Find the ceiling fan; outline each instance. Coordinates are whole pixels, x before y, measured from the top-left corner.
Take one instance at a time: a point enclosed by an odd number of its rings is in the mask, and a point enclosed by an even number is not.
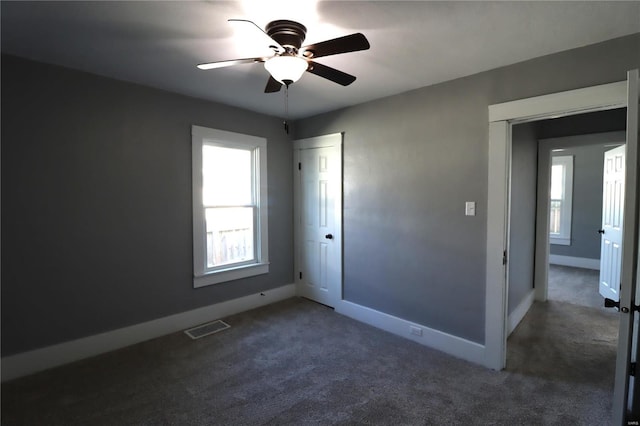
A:
[[[280,91],[282,85],[288,86],[299,79],[305,71],[309,72],[344,86],[352,84],[356,77],[331,67],[315,62],[315,58],[369,49],[370,45],[364,34],[357,33],[301,47],[306,35],[306,27],[298,22],[287,20],[276,20],[267,24],[264,31],[252,21],[240,19],[230,19],[229,22],[237,22],[251,24],[268,37],[269,46],[274,52],[274,56],[238,59],[197,64],[198,68],[205,70],[250,63],[263,63],[270,75],[269,79],[265,88],[265,93],[271,93]]]

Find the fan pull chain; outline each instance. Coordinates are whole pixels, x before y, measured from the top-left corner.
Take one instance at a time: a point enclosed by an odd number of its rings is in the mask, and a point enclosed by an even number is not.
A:
[[[287,134],[289,134],[289,130],[288,119],[289,118],[288,105],[289,84],[285,84],[285,93],[284,102],[285,118],[283,123],[284,125],[284,129]]]

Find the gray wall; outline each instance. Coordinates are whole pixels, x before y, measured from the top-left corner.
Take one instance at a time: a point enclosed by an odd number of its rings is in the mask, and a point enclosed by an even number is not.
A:
[[[280,119],[75,71],[2,56],[2,356],[9,355],[170,315],[292,283],[292,152],[289,139],[283,131]],[[262,136],[268,138],[269,248],[270,274],[197,289],[192,289],[191,124]]]
[[[511,314],[531,291],[534,285],[534,272],[536,216],[537,162],[538,141],[537,140],[535,122],[512,126],[512,159],[510,205],[511,204],[508,274],[509,279],[508,296],[508,313]]]
[[[350,301],[480,343],[484,342],[486,219],[488,142],[488,105],[501,102],[623,80],[627,70],[640,67],[640,34],[547,56],[298,121],[295,127],[295,137],[302,138],[344,131],[344,297]],[[477,200],[477,217],[464,217],[464,201]]]
[[[2,356],[9,355],[177,313],[292,282],[292,196],[291,149],[279,119],[96,76],[2,56]],[[484,333],[488,104],[623,80],[627,69],[640,67],[640,34],[529,61],[295,122],[296,138],[344,131],[344,296],[348,300],[481,343]],[[192,286],[190,124],[268,137],[269,180],[270,274],[194,290]],[[464,217],[464,201],[477,201],[477,217]]]

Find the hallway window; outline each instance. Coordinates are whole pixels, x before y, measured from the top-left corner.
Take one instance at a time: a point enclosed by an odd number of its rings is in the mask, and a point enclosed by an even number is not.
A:
[[[192,126],[193,182],[194,288],[237,279],[268,272],[267,238],[266,140],[258,137]]]
[[[573,156],[553,156],[552,159],[550,192],[550,244],[570,245],[571,241],[572,196],[573,178]]]

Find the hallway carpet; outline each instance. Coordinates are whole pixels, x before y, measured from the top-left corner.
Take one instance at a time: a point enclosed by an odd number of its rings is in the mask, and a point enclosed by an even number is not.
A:
[[[499,373],[455,358],[350,319],[305,299],[296,298],[224,319],[232,328],[193,342],[181,332],[48,371],[2,384],[2,425],[155,425],[440,425],[609,425],[615,349],[611,314],[589,308],[557,302],[535,305],[509,340],[508,369]]]
[[[550,300],[566,302],[579,305],[597,308],[604,309],[604,299],[599,293],[599,271],[581,268],[577,268],[557,265],[549,265],[548,288],[548,299]]]

